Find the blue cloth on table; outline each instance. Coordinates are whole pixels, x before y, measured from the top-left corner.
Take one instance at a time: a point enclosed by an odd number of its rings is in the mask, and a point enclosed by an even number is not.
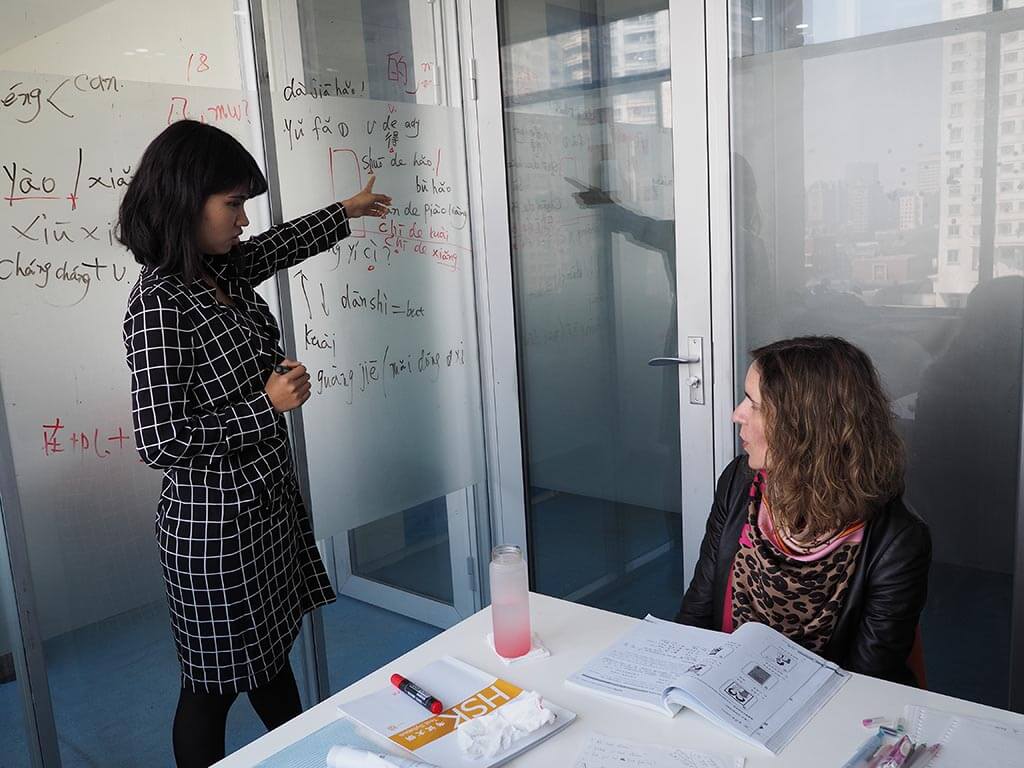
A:
[[[327,755],[331,747],[337,745],[344,745],[378,752],[382,751],[380,746],[364,738],[357,733],[353,722],[345,718],[340,718],[290,745],[263,761],[257,764],[256,768],[325,768]]]

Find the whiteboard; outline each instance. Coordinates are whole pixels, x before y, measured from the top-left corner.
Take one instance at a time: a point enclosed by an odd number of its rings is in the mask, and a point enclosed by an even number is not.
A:
[[[0,337],[0,375],[42,634],[49,637],[162,598],[163,588],[153,531],[161,474],[139,462],[132,437],[130,381],[122,338],[122,321],[129,292],[140,268],[114,237],[118,203],[146,144],[171,121],[187,116],[201,118],[229,131],[251,149],[259,145],[255,96],[242,90],[140,82],[89,72],[68,76],[4,70],[0,72],[0,89],[19,96],[0,110],[0,315],[5,331]],[[266,227],[267,214],[253,207],[254,231]]]
[[[289,218],[353,195],[375,172],[376,190],[393,196],[392,214],[384,221],[369,217],[352,221],[352,236],[289,272],[290,294],[297,354],[311,374],[312,397],[301,409],[308,460],[312,514],[318,536],[332,535],[483,481],[484,475],[482,425],[462,113],[458,109],[313,93],[301,94],[282,89],[274,95],[273,108],[284,217]]]

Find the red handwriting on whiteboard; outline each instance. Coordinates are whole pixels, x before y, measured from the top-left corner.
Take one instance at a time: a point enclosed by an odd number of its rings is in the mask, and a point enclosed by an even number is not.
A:
[[[200,109],[197,117],[193,117],[190,113],[190,105],[188,97],[180,96],[171,96],[167,120],[168,125],[179,120],[188,119],[195,119],[203,123],[214,123],[228,121],[240,122],[244,120],[251,123],[248,99],[243,99],[236,102],[213,104]]]
[[[9,184],[4,184],[8,193],[3,198],[11,208],[16,202],[33,201],[55,201],[66,200],[70,201],[72,210],[76,210],[83,163],[83,149],[78,147],[73,184],[70,180],[59,183],[56,175],[49,175],[45,172],[36,172],[16,162],[4,164],[2,168]],[[59,191],[59,187],[66,188],[66,193]]]
[[[125,443],[132,439],[122,426],[117,426],[115,430],[102,430],[97,426],[88,427],[84,430],[75,430],[65,433],[67,427],[58,416],[50,423],[42,425],[43,441],[42,449],[45,456],[54,456],[61,453],[68,453],[83,456],[89,455],[95,458],[105,459],[116,453],[122,453],[125,449]]]
[[[44,455],[49,456],[58,453],[63,452],[63,447],[58,435],[64,427],[59,418],[54,419],[52,424],[46,424],[42,425],[43,433],[43,445]]]
[[[187,82],[191,82],[191,76],[193,72],[198,73],[206,73],[209,69],[209,65],[208,54],[204,52],[194,52],[189,54],[186,72],[186,78]]]
[[[403,55],[397,51],[387,53],[387,80],[394,82],[398,85],[404,87],[408,87],[408,66]]]

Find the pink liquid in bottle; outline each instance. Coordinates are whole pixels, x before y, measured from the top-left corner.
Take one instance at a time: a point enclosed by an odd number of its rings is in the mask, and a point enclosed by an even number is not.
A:
[[[504,658],[514,658],[525,655],[531,648],[531,630],[529,604],[527,566],[519,547],[511,545],[501,545],[493,548],[490,569],[491,606],[495,651]]]

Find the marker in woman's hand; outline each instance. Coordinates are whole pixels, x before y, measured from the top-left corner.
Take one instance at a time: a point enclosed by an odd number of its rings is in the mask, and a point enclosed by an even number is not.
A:
[[[294,409],[302,405],[311,395],[310,375],[301,362],[286,357],[274,365],[273,371],[268,378],[264,389],[277,413],[283,413]]]

